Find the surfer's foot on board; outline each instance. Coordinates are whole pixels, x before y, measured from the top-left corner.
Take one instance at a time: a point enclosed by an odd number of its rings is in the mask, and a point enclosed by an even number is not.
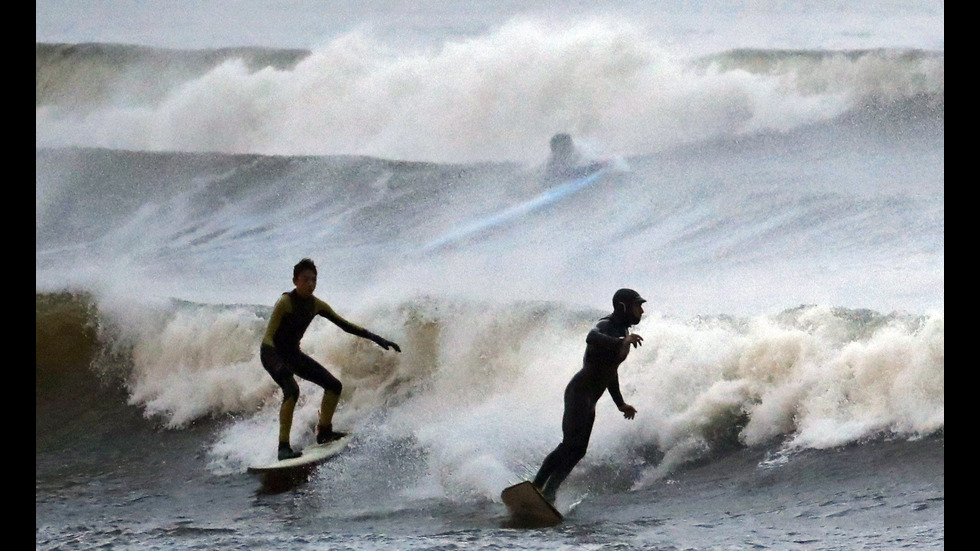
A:
[[[278,450],[278,458],[280,461],[299,457],[302,455],[302,451],[294,451],[288,443],[280,443]]]
[[[322,444],[338,440],[348,435],[346,433],[333,431],[332,424],[324,426],[322,425],[317,425],[316,443]]]
[[[551,490],[545,484],[545,488],[538,488],[539,492],[541,493],[543,498],[551,504],[554,505],[556,500],[556,490]]]

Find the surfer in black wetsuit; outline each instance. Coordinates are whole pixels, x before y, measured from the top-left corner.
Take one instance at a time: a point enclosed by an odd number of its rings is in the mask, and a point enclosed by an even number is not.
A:
[[[292,450],[289,441],[293,413],[299,394],[299,389],[294,375],[317,384],[324,389],[319,415],[316,438],[317,443],[324,443],[343,437],[344,433],[333,431],[332,418],[338,404],[342,388],[342,383],[317,362],[300,350],[299,343],[308,327],[316,315],[325,317],[346,332],[372,341],[387,350],[401,351],[398,345],[349,322],[337,314],[328,304],[312,295],[316,287],[317,268],[311,259],[303,259],[294,268],[293,276],[294,290],[282,294],[275,306],[260,349],[260,358],[263,366],[283,390],[283,401],[280,411],[280,422],[278,456],[280,460],[301,456],[301,452]]]
[[[568,180],[582,177],[594,173],[606,164],[602,162],[581,163],[581,156],[577,149],[571,136],[566,133],[557,133],[550,140],[551,153],[545,171],[546,178],[550,180]]]
[[[577,463],[585,456],[595,418],[595,406],[606,389],[626,419],[633,419],[637,413],[634,407],[624,402],[619,386],[618,368],[628,355],[631,347],[641,346],[643,339],[639,335],[630,333],[629,328],[639,322],[643,312],[642,305],[645,301],[636,291],[629,289],[620,289],[613,296],[614,313],[601,319],[588,334],[582,369],[574,375],[565,390],[562,424],[563,440],[545,459],[536,476],[533,483],[549,501],[553,502],[559,487]]]

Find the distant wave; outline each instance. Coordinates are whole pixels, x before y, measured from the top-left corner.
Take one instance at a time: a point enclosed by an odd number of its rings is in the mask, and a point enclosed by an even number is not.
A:
[[[705,57],[698,61],[702,67],[721,71],[742,70],[757,74],[786,77],[793,80],[798,89],[807,93],[820,94],[835,92],[845,93],[856,98],[856,106],[869,103],[880,104],[905,101],[910,98],[928,98],[933,105],[942,105],[944,101],[944,53],[918,50],[892,49],[854,50],[849,51],[738,49]]]
[[[944,95],[944,53],[909,50],[869,50],[842,52],[775,50],[735,50],[693,60],[666,50],[626,23],[586,22],[556,32],[545,24],[515,20],[488,35],[443,44],[439,50],[398,50],[361,33],[351,33],[313,51],[261,49],[178,51],[119,45],[36,45],[36,145],[45,146],[77,145],[143,150],[171,150],[277,154],[348,154],[443,162],[541,161],[540,145],[557,131],[571,132],[606,152],[626,155],[647,153],[686,143],[772,131],[786,131],[837,117],[870,103],[880,105],[923,96],[942,106]]]
[[[89,43],[81,44],[56,44],[36,43],[36,108],[45,105],[60,105],[84,112],[108,104],[146,104],[160,101],[176,86],[188,80],[199,78],[222,63],[232,59],[241,60],[253,71],[268,67],[287,70],[311,52],[304,50],[251,48],[247,47],[204,50],[174,50],[133,45]]]

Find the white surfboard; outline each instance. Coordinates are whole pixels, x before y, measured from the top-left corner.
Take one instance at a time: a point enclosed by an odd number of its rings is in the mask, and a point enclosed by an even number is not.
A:
[[[311,468],[337,455],[345,449],[350,437],[346,436],[337,440],[322,444],[315,444],[308,446],[302,450],[302,454],[298,457],[274,462],[269,464],[252,466],[248,467],[248,472],[257,474],[307,469]]]

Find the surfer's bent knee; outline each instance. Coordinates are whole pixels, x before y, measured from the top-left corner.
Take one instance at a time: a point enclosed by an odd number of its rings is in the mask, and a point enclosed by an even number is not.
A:
[[[289,378],[280,383],[283,390],[283,401],[285,402],[291,399],[297,402],[300,392],[299,387],[294,378],[290,377]]]
[[[285,402],[291,399],[295,401],[299,398],[299,388],[297,383],[291,372],[287,367],[283,358],[274,347],[267,345],[262,345],[260,352],[260,359],[263,366],[274,380],[283,390],[283,401]]]

